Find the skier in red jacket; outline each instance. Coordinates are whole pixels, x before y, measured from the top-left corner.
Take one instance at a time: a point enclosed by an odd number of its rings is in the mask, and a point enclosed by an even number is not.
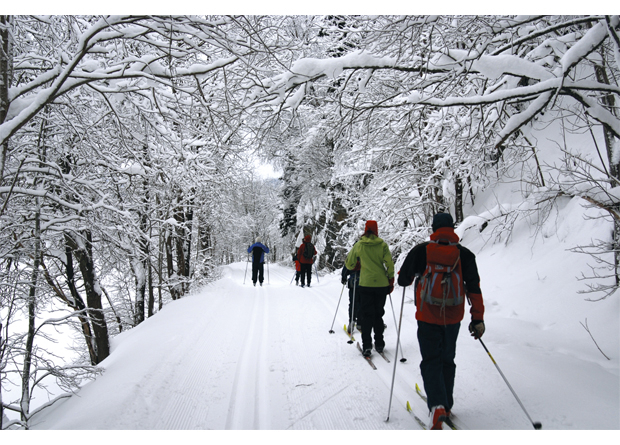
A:
[[[306,235],[304,238],[302,243],[298,249],[297,253],[297,257],[300,263],[301,267],[301,288],[305,287],[305,283],[307,280],[307,286],[310,287],[311,281],[312,269],[312,265],[314,262],[314,256],[318,254],[314,246],[311,242],[311,235]]]
[[[438,213],[433,217],[431,241],[417,245],[408,254],[399,272],[398,284],[403,287],[411,285],[415,278],[416,319],[418,323],[418,340],[422,357],[420,367],[424,383],[428,407],[431,412],[431,429],[442,429],[442,422],[449,418],[453,403],[453,391],[456,366],[454,362],[456,351],[456,342],[461,322],[464,316],[465,298],[471,303],[469,331],[474,338],[480,338],[485,331],[483,299],[479,284],[480,280],[474,255],[471,251],[459,244],[459,237],[454,231],[454,221],[449,213]]]

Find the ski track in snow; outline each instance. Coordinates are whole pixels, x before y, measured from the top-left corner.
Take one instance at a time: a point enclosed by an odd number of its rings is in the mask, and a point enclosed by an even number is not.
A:
[[[252,307],[246,335],[247,341],[241,350],[236,369],[226,424],[226,429],[269,429],[269,415],[268,394],[265,390],[267,384],[265,373],[268,365],[266,358],[266,345],[268,341],[267,329],[269,313],[267,296],[263,287],[255,288],[256,293]]]

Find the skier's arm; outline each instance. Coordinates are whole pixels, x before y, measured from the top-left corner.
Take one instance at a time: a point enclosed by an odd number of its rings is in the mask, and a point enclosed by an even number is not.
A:
[[[345,266],[348,270],[352,270],[355,268],[358,258],[357,251],[356,246],[357,248],[357,242],[353,247],[352,249],[347,256],[346,260],[345,261]]]
[[[415,278],[416,274],[420,274],[423,273],[426,262],[426,243],[423,243],[414,247],[407,256],[399,272],[397,282],[401,287],[405,287],[411,285]]]
[[[471,304],[470,312],[472,321],[483,321],[485,309],[480,284],[480,279],[474,254],[467,249],[461,246],[461,260],[463,277],[465,284],[467,296]]]
[[[343,285],[346,284],[347,279],[350,272],[349,271],[346,267],[347,266],[343,266],[341,273],[341,282]]]

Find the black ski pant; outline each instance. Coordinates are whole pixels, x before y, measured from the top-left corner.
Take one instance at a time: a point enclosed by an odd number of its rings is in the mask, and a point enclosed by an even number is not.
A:
[[[310,285],[311,283],[312,268],[312,264],[300,263],[301,269],[301,285],[304,286],[305,284]]]
[[[359,322],[360,303],[359,298],[359,286],[355,286],[355,288],[348,288],[349,296],[349,307],[348,311],[349,317],[349,321],[353,320],[353,322],[357,321],[360,326],[362,322]],[[355,312],[352,314],[353,310]]]
[[[260,283],[263,283],[264,279],[264,263],[257,262],[253,262],[252,265],[252,280],[254,284],[257,282],[257,278]]]
[[[383,316],[385,312],[384,308],[389,288],[387,287],[371,287],[357,286],[357,291],[359,295],[359,300],[360,310],[358,314],[358,323],[360,323],[362,328],[362,346],[364,350],[372,348],[373,332],[374,338],[375,348],[383,348],[385,344],[383,336],[384,328]]]
[[[454,360],[456,353],[456,343],[460,327],[460,323],[448,325],[439,325],[418,321],[418,330],[417,334],[422,358],[420,367],[427,399],[427,404],[430,411],[434,406],[442,405],[447,410],[451,410],[453,403],[453,394],[456,366]]]

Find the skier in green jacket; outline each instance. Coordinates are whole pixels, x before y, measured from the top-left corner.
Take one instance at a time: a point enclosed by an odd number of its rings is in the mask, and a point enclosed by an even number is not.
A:
[[[359,259],[361,266],[358,291],[360,300],[360,311],[358,317],[358,322],[362,328],[362,344],[363,355],[367,357],[371,355],[372,345],[372,334],[374,330],[375,350],[381,353],[385,346],[383,335],[384,328],[383,317],[387,295],[394,290],[394,265],[388,245],[378,236],[378,226],[376,221],[368,220],[365,225],[365,232],[349,253],[345,262],[345,267],[352,271],[355,267]]]

